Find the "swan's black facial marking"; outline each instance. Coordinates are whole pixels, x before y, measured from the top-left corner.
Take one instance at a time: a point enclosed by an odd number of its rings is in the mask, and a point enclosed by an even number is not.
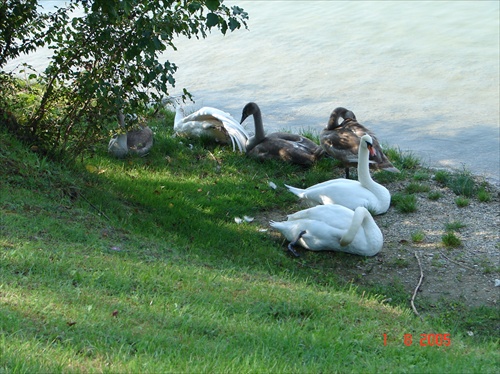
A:
[[[373,143],[371,143],[367,141],[365,141],[367,145],[367,150],[368,148],[370,157],[372,157],[376,155],[376,153],[375,149],[372,144]]]

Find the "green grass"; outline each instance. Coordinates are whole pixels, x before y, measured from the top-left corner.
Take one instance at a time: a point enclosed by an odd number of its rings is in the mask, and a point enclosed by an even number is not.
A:
[[[411,182],[410,184],[405,187],[405,191],[409,194],[419,193],[428,192],[430,191],[430,187],[427,185],[415,182]]]
[[[460,207],[465,207],[469,205],[470,201],[469,199],[462,196],[459,196],[454,200],[457,206]]]
[[[480,202],[489,202],[491,199],[491,195],[483,186],[479,188],[477,192],[477,197]]]
[[[449,187],[458,195],[462,195],[466,197],[471,197],[474,195],[476,188],[476,184],[469,171],[464,171],[454,175],[451,182],[450,181]]]
[[[452,248],[461,247],[462,243],[459,237],[454,233],[467,226],[465,224],[459,221],[453,221],[445,223],[445,228],[446,232],[441,238],[442,242],[445,247]]]
[[[391,199],[391,203],[399,212],[404,213],[409,213],[417,211],[417,201],[415,195],[411,194],[399,193],[394,193]]]
[[[413,179],[416,181],[425,181],[430,179],[430,175],[427,171],[423,170],[418,170],[414,172]]]
[[[288,256],[281,241],[259,229],[268,228],[267,220],[259,222],[259,217],[277,209],[286,214],[298,209],[297,199],[283,188],[283,183],[310,185],[331,178],[331,161],[324,160],[308,170],[275,162],[258,163],[222,147],[204,148],[201,144],[172,137],[171,120],[159,116],[150,123],[156,132],[155,146],[148,157],[114,160],[105,153],[106,138],[97,152],[71,168],[65,168],[31,152],[4,133],[0,132],[0,323],[0,372],[311,372],[391,372],[396,367],[408,372],[432,372],[438,368],[453,372],[496,372],[498,337],[478,342],[466,336],[467,326],[457,329],[454,319],[421,322],[408,308],[408,295],[395,286],[366,293],[340,281],[325,261],[318,261],[313,269]],[[451,333],[451,347],[422,347],[418,344],[420,333]],[[338,255],[344,266],[356,266],[358,256]],[[253,223],[237,224],[233,218],[247,216],[257,217]],[[408,347],[403,344],[404,334],[413,334],[414,343]],[[390,305],[381,301],[390,297],[394,300]],[[269,187],[270,180],[278,186],[275,190]]]
[[[412,233],[411,237],[412,241],[416,243],[420,243],[424,241],[425,239],[425,233],[421,231],[417,231],[417,232]]]
[[[384,152],[394,165],[400,170],[416,170],[421,164],[420,159],[415,155],[411,152],[404,152],[397,148],[392,147],[384,148]]]
[[[434,178],[439,184],[446,185],[450,179],[451,178],[451,174],[449,171],[443,170],[439,170],[435,172]]]
[[[374,179],[379,183],[384,184],[407,179],[413,176],[417,181],[420,176],[424,178],[419,170],[420,161],[412,152],[404,152],[397,148],[388,146],[384,146],[384,152],[394,166],[400,170],[400,173],[394,173],[383,170],[377,171],[374,175]]]
[[[437,191],[430,191],[428,194],[428,198],[431,200],[436,201],[438,200],[443,196],[441,192]]]
[[[460,238],[455,235],[452,231],[450,231],[441,236],[442,242],[446,247],[453,248],[459,247],[462,244]]]
[[[463,228],[467,225],[459,221],[453,221],[445,224],[445,230],[448,231],[458,231]]]
[[[474,196],[478,187],[471,174],[469,171],[465,170],[453,173],[449,171],[440,170],[435,173],[435,180],[451,189],[455,194],[460,195],[467,198]]]

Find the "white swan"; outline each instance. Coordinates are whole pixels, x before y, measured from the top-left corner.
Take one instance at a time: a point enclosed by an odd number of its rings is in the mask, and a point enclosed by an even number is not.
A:
[[[353,210],[361,206],[366,208],[373,214],[383,214],[389,209],[391,198],[390,192],[383,186],[372,180],[369,170],[369,154],[374,152],[372,145],[372,139],[370,135],[366,134],[361,137],[358,155],[359,160],[358,165],[358,181],[340,178],[320,183],[312,186],[306,189],[301,189],[285,185],[290,191],[299,197],[308,201],[311,205],[324,204],[339,204],[344,206]]]
[[[127,132],[125,128],[125,122],[123,113],[119,112],[118,116],[119,124],[122,129],[123,133],[114,135],[110,140],[108,146],[108,152],[119,158],[125,157],[129,152],[138,154],[140,156],[147,154],[153,145],[153,131],[147,126],[140,125],[140,129],[132,130]]]
[[[382,169],[387,171],[399,173],[399,169],[395,168],[383,152],[379,143],[373,132],[357,122],[356,117],[353,112],[341,107],[337,107],[331,114],[327,125],[322,131],[320,135],[320,142],[326,153],[341,161],[345,168],[346,178],[349,179],[349,167],[357,164],[358,160],[358,149],[360,142],[360,138],[365,134],[369,134],[372,138],[372,144],[376,152],[370,159],[370,167],[376,169]],[[338,123],[341,116],[345,120],[340,124]]]
[[[363,207],[359,207],[354,211],[340,205],[328,204],[306,209],[287,216],[287,221],[279,222],[270,221],[270,225],[282,233],[290,242],[288,248],[294,255],[299,256],[292,246],[296,244],[313,251],[340,251],[363,256],[372,256],[381,251],[383,244],[383,235],[370,213]]]
[[[231,143],[234,151],[237,145],[240,152],[245,152],[246,148],[246,143],[249,137],[247,132],[230,114],[215,108],[209,107],[204,107],[189,115],[185,116],[183,108],[179,105],[176,105],[176,113],[174,123],[174,130],[180,136],[191,138],[195,138],[206,137],[218,143],[225,144]]]
[[[243,123],[245,119],[251,115],[254,117],[255,135],[248,139],[246,147],[246,155],[262,161],[268,159],[276,159],[304,166],[310,166],[323,156],[323,149],[311,140],[301,135],[282,132],[273,133],[266,136],[264,132],[262,117],[260,109],[256,103],[250,102],[243,109],[240,123]]]

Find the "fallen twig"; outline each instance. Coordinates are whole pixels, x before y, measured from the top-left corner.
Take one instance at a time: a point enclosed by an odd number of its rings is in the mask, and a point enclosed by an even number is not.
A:
[[[111,221],[109,217],[103,212],[89,201],[83,194],[80,194],[81,197],[92,207],[101,215],[105,217],[108,221]]]
[[[414,254],[417,260],[419,266],[420,272],[420,278],[418,283],[414,291],[413,295],[411,299],[411,305],[413,310],[416,315],[420,317],[421,320],[424,320],[423,319],[418,312],[414,304],[414,301],[419,288],[420,288],[424,276],[422,268],[421,262],[416,252]]]
[[[210,151],[208,151],[208,153],[217,164],[220,164],[220,160],[216,158],[212,152]]]
[[[453,263],[462,267],[473,271],[476,270],[476,269],[469,267],[460,263],[449,258],[441,252],[439,252],[444,258]]]

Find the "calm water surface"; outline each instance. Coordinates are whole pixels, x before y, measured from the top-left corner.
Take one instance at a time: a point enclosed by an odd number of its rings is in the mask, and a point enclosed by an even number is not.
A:
[[[304,129],[320,132],[334,107],[343,106],[354,111],[359,121],[374,131],[382,142],[415,153],[429,166],[460,168],[464,167],[500,185],[499,106],[500,37],[499,36],[499,1],[375,1],[371,2],[311,1],[225,1],[227,5],[238,4],[250,14],[249,30],[239,30],[224,36],[215,32],[204,40],[180,38],[177,43],[178,50],[165,52],[165,58],[178,65],[174,95],[186,88],[195,96],[195,108],[207,105],[226,110],[239,120],[243,105],[254,100],[261,108],[267,131],[287,129],[297,132]],[[23,58],[35,65],[44,66],[47,61],[48,51]],[[253,122],[247,119],[247,128],[253,131]]]

